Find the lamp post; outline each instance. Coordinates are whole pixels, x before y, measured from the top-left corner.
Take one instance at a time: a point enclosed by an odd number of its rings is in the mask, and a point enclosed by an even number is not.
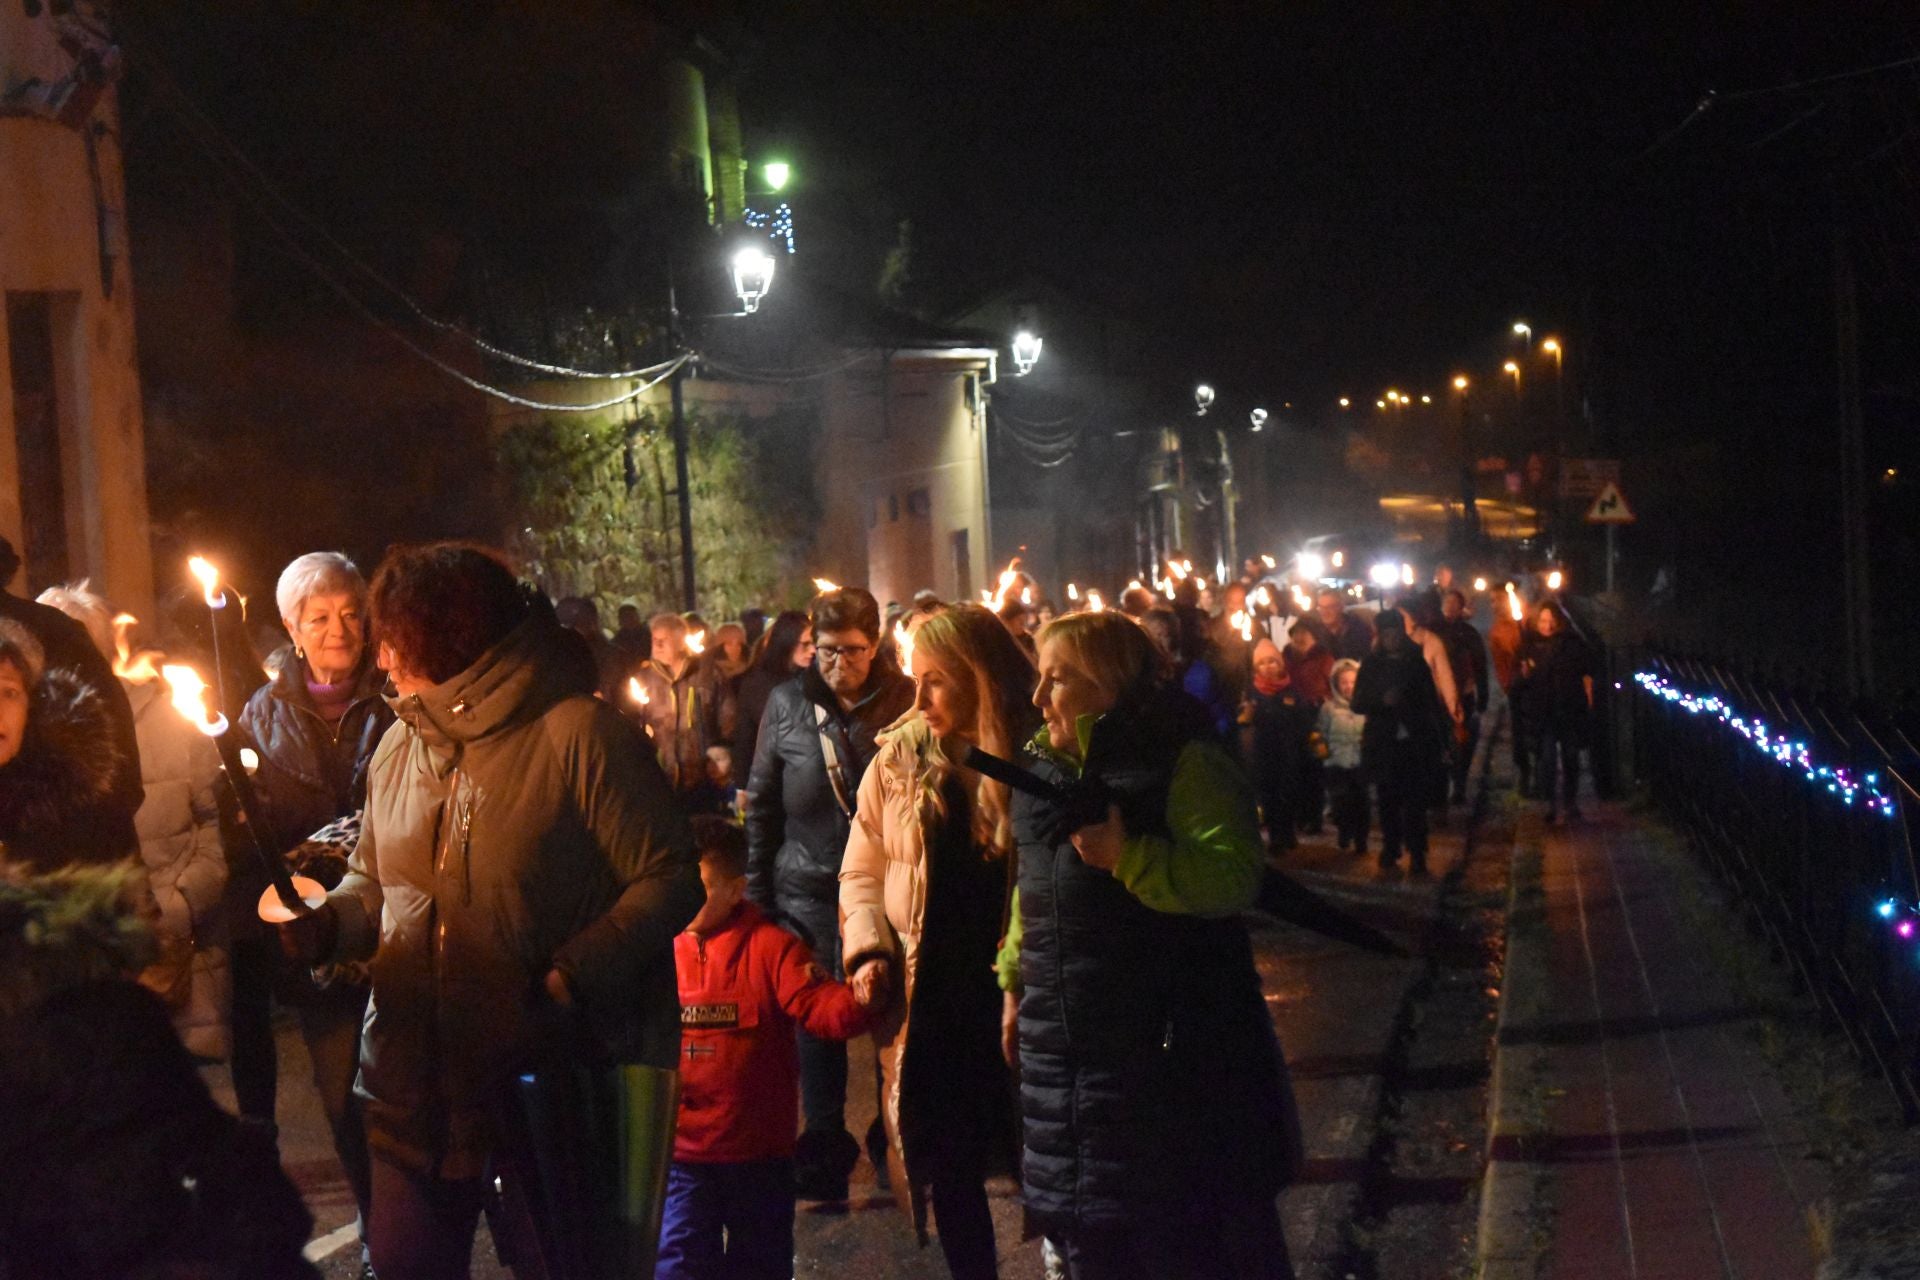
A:
[[[1556,337],[1549,336],[1540,343],[1541,352],[1552,357],[1554,366],[1555,410],[1553,429],[1554,460],[1553,489],[1551,503],[1555,544],[1559,544],[1563,519],[1561,488],[1565,454],[1566,421],[1563,373],[1564,346]],[[1612,539],[1613,531],[1609,525],[1608,538]]]
[[[684,381],[688,362],[683,360],[673,371],[670,378],[671,432],[675,458],[683,608],[691,613],[697,606],[690,481],[689,437],[684,404]],[[772,254],[758,246],[747,246],[737,251],[729,262],[732,284],[743,310],[717,318],[753,315],[771,288],[777,263]],[[668,342],[673,353],[682,352],[681,316],[678,310],[676,291],[670,267],[668,285]]]
[[[1473,451],[1470,428],[1469,395],[1470,382],[1466,375],[1457,373],[1452,380],[1452,386],[1458,397],[1459,410],[1461,464],[1462,532],[1468,545],[1477,544],[1480,530],[1473,470]]]

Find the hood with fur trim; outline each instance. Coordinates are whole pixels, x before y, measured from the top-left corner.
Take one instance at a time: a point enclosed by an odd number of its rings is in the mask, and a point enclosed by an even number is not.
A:
[[[71,864],[114,862],[132,853],[131,818],[115,795],[116,781],[126,763],[111,710],[102,695],[69,669],[49,669],[33,690],[25,739],[18,756],[0,768],[0,842],[6,858],[44,871]]]

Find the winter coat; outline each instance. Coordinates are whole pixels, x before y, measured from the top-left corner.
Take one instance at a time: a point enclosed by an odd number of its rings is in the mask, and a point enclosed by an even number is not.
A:
[[[733,739],[733,756],[736,769],[750,769],[757,756],[759,735],[766,708],[775,689],[800,675],[798,668],[782,676],[755,666],[743,673],[734,684],[736,723]]]
[[[132,820],[142,800],[137,746],[131,710],[125,691],[109,663],[80,623],[53,607],[17,597],[0,587],[0,618],[22,625],[42,646],[46,671],[65,670],[72,679],[98,696],[110,758],[111,781],[107,791],[100,835],[124,855],[130,856],[138,846]]]
[[[1352,660],[1343,660],[1334,666],[1328,701],[1320,708],[1317,727],[1328,747],[1328,755],[1325,763],[1329,768],[1358,769],[1362,763],[1362,744],[1366,717],[1354,711],[1349,699],[1340,695],[1337,688],[1339,675],[1346,670],[1357,671],[1361,664]]]
[[[99,864],[130,858],[137,852],[129,812],[122,808],[125,768],[134,768],[135,792],[139,793],[137,749],[131,758],[125,754],[113,703],[71,669],[49,666],[31,692],[27,727],[20,751],[0,771],[0,841],[6,858],[42,872],[73,864]],[[115,689],[122,704],[126,696],[115,681]]]
[[[271,1148],[214,1102],[156,995],[127,980],[104,980],[59,990],[27,1015],[0,1023],[0,1165],[8,1172],[0,1191],[0,1269],[13,1280],[178,1280],[290,1280],[320,1276],[302,1254],[313,1219]]]
[[[1308,613],[1302,619],[1314,633],[1321,646],[1325,648],[1335,660],[1348,659],[1362,662],[1371,651],[1374,640],[1374,629],[1364,614],[1356,610],[1348,610],[1343,615],[1342,626],[1338,633],[1333,632],[1316,614]]]
[[[142,858],[158,908],[163,963],[182,966],[187,980],[171,1001],[176,1028],[189,1051],[203,1058],[225,1058],[230,1050],[231,975],[228,963],[226,921],[221,906],[229,872],[220,834],[216,788],[220,781],[220,759],[213,742],[176,711],[160,679],[127,686],[134,713],[145,799],[135,818]]]
[[[1464,708],[1468,714],[1484,712],[1488,705],[1491,694],[1488,649],[1479,631],[1466,616],[1439,624],[1437,631],[1447,650],[1453,680]]]
[[[480,1176],[493,1140],[491,1105],[514,1072],[536,1065],[540,1053],[673,1067],[679,1048],[671,942],[705,900],[689,829],[642,737],[591,691],[591,681],[550,616],[534,615],[454,678],[396,702],[398,720],[382,738],[372,763],[364,830],[344,881],[328,896],[338,913],[336,960],[371,959],[372,995],[364,1030],[357,1092],[365,1099],[369,1143],[387,1159],[446,1178]],[[577,1008],[560,1010],[543,993],[550,968],[564,974]]]
[[[1528,636],[1520,651],[1520,676],[1513,695],[1521,704],[1528,724],[1572,735],[1584,734],[1591,716],[1585,682],[1594,677],[1596,667],[1592,649],[1574,632],[1564,629],[1550,636],[1536,633]]]
[[[1314,727],[1315,705],[1300,695],[1298,687],[1290,681],[1274,694],[1264,694],[1256,686],[1251,693],[1251,753],[1247,764],[1262,792],[1262,803],[1271,807],[1276,798],[1274,792],[1284,793],[1292,790],[1306,761],[1309,735]],[[1268,822],[1278,825],[1282,820],[1279,813],[1268,813]]]
[[[793,1156],[798,1126],[798,1056],[795,1026],[823,1039],[845,1040],[862,1032],[868,1017],[847,985],[831,980],[802,941],[772,922],[750,902],[744,903],[711,935],[681,932],[674,945],[681,1019],[680,1100],[674,1159],[695,1162],[745,1162]]]
[[[1304,702],[1317,706],[1326,700],[1329,692],[1329,682],[1335,659],[1326,646],[1317,643],[1303,654],[1291,645],[1281,648],[1282,659],[1287,669],[1294,694]]]
[[[266,848],[278,853],[292,849],[320,828],[365,805],[367,772],[376,747],[395,717],[383,695],[387,678],[374,661],[372,645],[368,645],[353,679],[352,702],[338,725],[329,726],[314,704],[306,683],[309,674],[304,660],[289,652],[272,682],[255,691],[239,717],[239,730],[261,759],[252,783],[264,815]]]
[[[633,675],[647,695],[645,702],[637,704],[627,696],[619,704],[635,717],[651,736],[660,763],[675,791],[688,792],[706,780],[706,749],[728,742],[722,731],[723,718],[730,714],[726,687],[714,667],[696,657],[688,658],[678,678],[650,658],[638,666]]]
[[[1365,719],[1362,734],[1362,763],[1375,782],[1386,778],[1407,787],[1444,785],[1443,760],[1449,733],[1447,713],[1435,690],[1430,666],[1421,651],[1410,642],[1396,651],[1378,650],[1359,666],[1351,708]]]
[[[1205,739],[1203,720],[1167,703],[1103,723],[1100,733],[1124,733],[1120,750],[1101,749],[1103,778],[1118,791],[1128,841],[1113,874],[1087,865],[1066,840],[1050,845],[1039,834],[1051,803],[1016,793],[1014,808],[1018,850],[1020,1100],[1024,1119],[1023,1200],[1040,1230],[1074,1237],[1084,1232],[1199,1229],[1230,1199],[1275,1196],[1297,1170],[1302,1151],[1297,1111],[1240,912],[1254,902],[1265,863],[1251,789],[1222,748]],[[1030,768],[1058,786],[1078,774],[1077,761],[1051,751],[1041,736],[1027,757]]]
[[[1435,692],[1441,706],[1450,719],[1458,720],[1464,717],[1465,713],[1459,690],[1454,682],[1452,661],[1446,644],[1438,634],[1421,626],[1410,624],[1407,633],[1427,664]]]
[[[878,751],[861,784],[840,875],[842,951],[848,973],[870,958],[888,958],[892,967],[892,997],[871,1030],[882,1075],[880,1111],[888,1141],[888,1164],[896,1197],[925,1243],[926,1189],[937,1171],[924,1151],[949,1143],[975,1142],[1014,1153],[1013,1117],[1000,1058],[994,1013],[978,1031],[982,1044],[965,1037],[977,1028],[939,1000],[919,1001],[925,961],[941,942],[926,932],[931,896],[942,892],[931,873],[937,841],[948,840],[978,858],[964,820],[951,803],[945,820],[931,819],[925,811],[923,754],[931,741],[925,720],[916,715],[880,736]],[[977,962],[990,967],[1002,910],[992,908],[986,953]],[[957,975],[947,968],[933,986],[950,985]],[[932,1053],[919,1048],[922,1040],[954,1052]],[[1012,868],[992,864],[993,873],[1003,878]],[[970,978],[975,957],[963,957]]]
[[[838,972],[838,882],[850,827],[825,765],[817,710],[825,708],[849,803],[856,802],[862,779],[878,748],[877,734],[911,708],[915,691],[910,678],[877,663],[861,701],[847,713],[816,669],[809,667],[797,678],[776,687],[766,706],[748,788],[746,827],[749,850],[749,896],[771,916],[799,932],[830,972]]]

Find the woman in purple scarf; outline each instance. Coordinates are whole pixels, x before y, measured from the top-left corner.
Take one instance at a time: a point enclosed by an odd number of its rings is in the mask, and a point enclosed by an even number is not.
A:
[[[240,717],[238,726],[261,758],[253,781],[263,809],[265,843],[329,889],[340,879],[351,844],[309,841],[321,829],[358,813],[366,801],[366,771],[375,748],[395,716],[383,696],[387,678],[377,667],[365,623],[367,583],[350,559],[336,552],[313,552],[291,561],[278,580],[275,604],[292,644],[274,656],[274,680],[254,693]],[[368,989],[363,973],[342,970],[308,971],[287,962],[254,915],[264,879],[246,862],[247,875],[236,873],[230,900],[234,929],[234,1083],[241,1116],[269,1138],[274,1134],[275,1060],[269,1012],[271,996],[295,1008],[338,1154],[365,1221],[370,1173],[363,1126],[353,1090]]]

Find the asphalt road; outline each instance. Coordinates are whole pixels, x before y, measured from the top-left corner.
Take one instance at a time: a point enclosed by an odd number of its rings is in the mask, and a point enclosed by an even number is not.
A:
[[[1250,915],[1261,975],[1302,1111],[1308,1160],[1300,1181],[1281,1198],[1287,1233],[1300,1275],[1307,1278],[1384,1274],[1407,1280],[1454,1273],[1463,1221],[1471,1222],[1482,1082],[1474,1073],[1478,1027],[1458,1025],[1445,1053],[1457,1059],[1436,1104],[1430,1095],[1421,1135],[1391,1133],[1394,1116],[1406,1109],[1402,1093],[1411,1033],[1434,973],[1427,954],[1395,959],[1365,953],[1289,925]],[[1419,951],[1431,951],[1434,919],[1449,897],[1447,872],[1460,864],[1464,819],[1457,808],[1451,829],[1435,833],[1431,878],[1379,872],[1371,856],[1335,851],[1330,836],[1309,840],[1279,863],[1316,890]],[[863,1157],[847,1206],[801,1203],[798,1214],[796,1275],[903,1280],[947,1275],[936,1246],[919,1250],[890,1197],[878,1193]],[[284,1161],[315,1216],[314,1246],[329,1278],[353,1276],[358,1262],[352,1203],[331,1152],[297,1031],[289,1020],[279,1029],[281,1146]],[[1039,1280],[1039,1242],[1021,1239],[1016,1189],[1008,1183],[991,1188],[1005,1280]],[[1406,1152],[1435,1146],[1440,1175],[1409,1179],[1395,1172]],[[474,1277],[505,1277],[483,1228],[474,1253]],[[873,1110],[872,1092],[854,1085],[848,1115],[855,1133],[863,1133]],[[215,1095],[232,1105],[223,1070],[208,1069]],[[872,1060],[865,1041],[854,1044],[855,1063]],[[1401,1246],[1383,1251],[1380,1237],[1398,1232]],[[1464,961],[1467,986],[1477,982],[1472,957]],[[1453,1009],[1450,1022],[1472,1022],[1474,1014]]]

